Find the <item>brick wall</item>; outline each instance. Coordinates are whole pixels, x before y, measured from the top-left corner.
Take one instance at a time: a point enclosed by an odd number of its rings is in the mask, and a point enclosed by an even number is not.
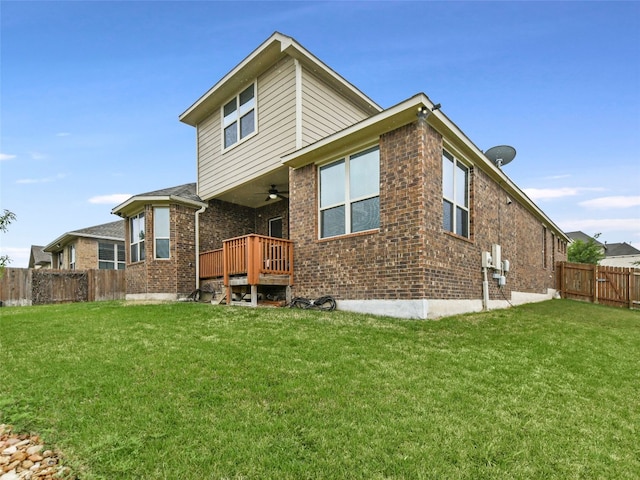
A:
[[[328,293],[339,299],[482,299],[481,252],[491,250],[491,245],[498,242],[502,247],[502,258],[510,260],[512,268],[509,274],[505,294],[509,295],[510,289],[545,294],[547,288],[553,288],[551,238],[547,241],[549,259],[546,269],[542,267],[542,225],[525,207],[514,202],[507,206],[506,194],[500,186],[477,168],[471,170],[471,238],[463,238],[444,231],[442,227],[442,158],[443,138],[424,122],[416,122],[383,135],[380,139],[380,231],[318,240],[317,187],[317,167],[310,165],[290,172],[290,203],[295,206],[290,213],[290,237],[295,243],[295,280],[294,295],[314,298]],[[491,281],[490,298],[502,298],[495,281]],[[559,261],[562,255],[556,251],[554,260]]]
[[[170,208],[170,259],[154,259],[155,252],[153,224],[153,206],[145,205],[145,231],[146,235],[145,244],[146,257],[144,261],[130,264],[130,251],[127,251],[127,294],[174,294],[180,297],[186,296],[195,290],[195,210],[189,207],[172,204]],[[129,238],[129,221],[125,226],[126,238]]]

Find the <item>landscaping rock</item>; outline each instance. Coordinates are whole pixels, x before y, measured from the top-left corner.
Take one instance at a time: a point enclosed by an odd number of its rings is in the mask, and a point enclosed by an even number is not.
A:
[[[56,480],[65,479],[72,480],[76,478],[66,467],[60,465],[60,453],[50,450],[43,451],[44,447],[39,436],[13,433],[10,426],[0,424],[0,480]]]

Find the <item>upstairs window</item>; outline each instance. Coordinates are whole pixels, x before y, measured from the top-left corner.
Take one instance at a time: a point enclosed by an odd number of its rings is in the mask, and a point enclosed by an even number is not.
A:
[[[379,147],[372,148],[344,158],[319,168],[320,188],[320,206],[319,210],[320,230],[320,237],[324,238],[375,229],[379,228],[380,221],[379,204],[379,170],[380,164]]]
[[[75,270],[76,266],[76,250],[74,245],[70,245],[69,248],[69,269],[74,270]]]
[[[229,102],[223,106],[223,115],[224,147],[225,149],[234,145],[248,136],[254,133],[256,129],[255,100],[255,84],[252,84]]]
[[[98,247],[98,269],[116,269],[120,270],[125,268],[125,252],[124,245],[111,242],[99,242]]]
[[[145,219],[144,212],[130,218],[130,259],[131,263],[142,261],[145,259]]]
[[[443,228],[445,230],[464,237],[469,237],[469,168],[458,160],[452,155],[446,151],[443,151],[442,161],[443,185]]]
[[[155,242],[154,247],[154,255],[156,259],[170,259],[170,222],[169,207],[154,207],[154,236]]]

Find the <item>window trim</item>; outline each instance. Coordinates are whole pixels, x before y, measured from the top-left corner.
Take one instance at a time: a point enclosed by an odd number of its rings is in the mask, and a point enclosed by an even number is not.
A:
[[[68,248],[69,252],[69,269],[71,270],[75,270],[77,261],[76,254],[76,249],[74,244],[70,244]]]
[[[170,260],[171,258],[171,210],[170,206],[166,205],[167,206],[161,205],[163,206],[153,206],[153,228],[154,240],[153,244],[154,252],[154,260]],[[161,209],[167,211],[167,223],[166,227],[168,232],[168,236],[157,236],[157,217],[156,212]],[[157,240],[166,240],[169,242],[168,247],[168,257],[158,257]]]
[[[140,245],[145,243],[146,237],[146,214],[144,210],[136,214],[129,217],[129,260],[130,264],[144,262],[146,259],[146,248],[143,247],[143,254],[141,259],[140,249]],[[142,230],[143,238],[139,239],[135,242],[133,240],[133,220],[137,218],[139,222],[141,218],[145,229]],[[132,250],[135,245],[137,252],[137,260],[133,261]]]
[[[284,225],[283,218],[282,216],[277,216],[268,219],[268,227],[269,237],[276,238],[284,238],[284,233],[283,229]],[[273,237],[272,230],[272,224],[279,220],[280,222],[281,237]]]
[[[257,79],[255,79],[234,96],[229,98],[221,105],[220,110],[221,147],[223,153],[227,152],[254,136],[258,133],[258,107],[257,96],[258,88]],[[224,107],[234,100],[236,101],[235,117],[237,138],[235,142],[227,146],[225,144],[225,129],[233,123],[232,121],[229,125],[225,125]],[[247,111],[241,114],[240,95],[253,85],[253,107]],[[241,138],[241,124],[240,120],[246,116],[250,111],[254,111],[254,128],[252,132]]]
[[[442,147],[441,168],[444,157],[446,157],[453,162],[453,175],[452,179],[453,185],[453,198],[449,198],[445,196],[444,171],[441,170],[442,174],[441,191],[442,207],[441,211],[443,216],[441,225],[445,233],[452,234],[464,239],[471,240],[472,235],[471,228],[471,176],[473,171],[472,166],[460,159],[458,155],[453,153],[451,148]],[[466,169],[466,180],[465,184],[466,190],[466,206],[458,204],[456,199],[457,195],[457,186],[456,175],[458,163]],[[457,215],[458,207],[466,212],[466,235],[457,231]],[[451,205],[453,211],[452,222],[452,230],[446,228],[444,222],[444,211],[445,201]]]
[[[317,234],[317,238],[321,241],[379,231],[380,227],[380,213],[378,209],[378,227],[352,232],[351,211],[351,205],[363,201],[375,198],[380,198],[380,172],[378,171],[378,187],[376,195],[367,195],[354,198],[350,198],[350,165],[351,159],[355,156],[363,155],[375,150],[378,150],[378,168],[380,168],[380,144],[376,143],[368,146],[348,153],[338,158],[334,158],[329,161],[316,164],[317,180]],[[344,201],[322,207],[321,202],[322,185],[321,178],[321,169],[340,162],[344,162],[345,166],[344,177],[345,186]],[[344,215],[345,227],[344,232],[336,235],[322,236],[322,212],[328,210],[339,207],[343,205],[345,210]]]
[[[126,252],[124,244],[112,241],[98,241],[97,245],[98,253],[98,270],[108,270],[108,268],[101,268],[100,265],[102,263],[108,263],[113,264],[113,269],[117,270],[126,269]],[[101,249],[100,245],[113,247],[114,255],[114,260],[108,260],[100,258],[100,253]],[[121,247],[125,257],[125,261],[118,261],[118,253],[119,247]]]

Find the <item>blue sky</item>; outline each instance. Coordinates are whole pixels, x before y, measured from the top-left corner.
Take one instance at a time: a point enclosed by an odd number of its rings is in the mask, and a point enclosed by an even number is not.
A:
[[[275,31],[291,36],[385,109],[422,91],[483,150],[502,143],[516,147],[517,157],[502,169],[564,231],[580,230],[591,235],[601,233],[600,241],[627,242],[640,249],[640,2],[371,2],[55,1],[0,1],[1,39],[0,208],[12,210],[18,218],[0,238],[0,254],[9,254],[14,267],[27,267],[30,245],[45,245],[66,232],[117,220],[109,211],[130,195],[195,181],[195,128],[180,123],[177,116]]]

